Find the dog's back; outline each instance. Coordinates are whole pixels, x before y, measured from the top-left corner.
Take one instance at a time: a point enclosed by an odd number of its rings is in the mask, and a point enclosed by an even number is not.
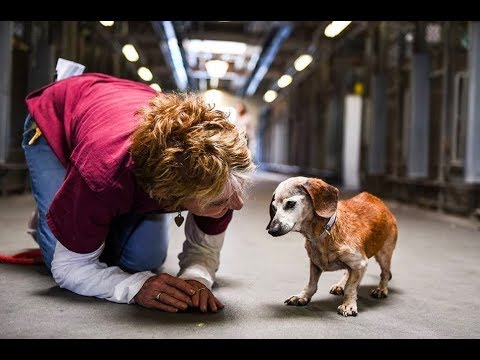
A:
[[[347,200],[340,200],[338,204],[338,210],[342,225],[342,230],[346,232],[350,238],[354,238],[361,242],[361,247],[365,250],[365,255],[369,258],[378,253],[382,248],[385,245],[394,247],[397,239],[397,224],[395,218],[384,202],[377,197],[367,192],[363,192]]]

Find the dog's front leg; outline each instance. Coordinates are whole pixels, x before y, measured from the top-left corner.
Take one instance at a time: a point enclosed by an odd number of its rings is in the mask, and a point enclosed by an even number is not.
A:
[[[309,281],[301,293],[294,295],[287,299],[284,303],[288,305],[303,306],[308,304],[313,296],[317,290],[317,286],[319,278],[322,272],[323,271],[310,260],[310,276]]]
[[[349,275],[345,285],[343,303],[337,309],[338,313],[344,316],[357,316],[358,312],[357,307],[357,292],[359,284],[365,273],[367,266],[364,264],[355,269],[348,269]]]

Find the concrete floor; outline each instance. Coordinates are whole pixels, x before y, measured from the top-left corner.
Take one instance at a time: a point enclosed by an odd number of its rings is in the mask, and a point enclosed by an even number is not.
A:
[[[480,238],[479,223],[438,214],[413,207],[389,203],[398,220],[399,238],[392,265],[393,278],[390,284],[390,297],[379,301],[369,297],[368,291],[378,283],[380,266],[372,259],[359,289],[358,316],[345,318],[335,313],[341,298],[329,294],[329,287],[340,278],[341,272],[323,273],[320,279],[318,291],[307,307],[288,307],[282,303],[285,299],[301,290],[308,279],[308,260],[301,235],[295,233],[276,238],[269,236],[265,229],[269,219],[268,208],[273,190],[284,177],[280,175],[259,173],[251,195],[242,211],[235,213],[224,245],[215,293],[226,305],[224,310],[216,314],[187,313],[175,314],[163,313],[133,305],[116,304],[100,299],[83,297],[57,287],[43,266],[0,264],[0,339],[23,338],[94,338],[98,339],[119,338],[168,339],[177,338],[204,339],[217,338],[254,339],[277,338],[301,339],[386,338],[480,338],[480,281]],[[37,246],[25,232],[26,220],[34,206],[31,196],[25,195],[0,198],[0,252],[10,254]],[[169,255],[162,271],[174,274],[178,271],[177,256],[182,246],[183,228],[177,228],[172,222]]]

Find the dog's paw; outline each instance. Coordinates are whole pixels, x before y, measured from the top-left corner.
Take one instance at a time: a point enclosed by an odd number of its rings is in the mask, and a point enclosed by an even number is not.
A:
[[[370,295],[371,297],[380,299],[381,298],[386,298],[388,295],[388,289],[386,288],[382,289],[380,288],[376,288],[370,291]]]
[[[344,291],[343,287],[337,285],[333,285],[330,290],[330,294],[337,295],[344,295]]]
[[[338,306],[337,310],[338,314],[345,316],[345,317],[350,316],[354,316],[354,317],[358,315],[357,307],[356,303],[345,303],[339,306]]]
[[[303,306],[307,305],[310,301],[310,299],[309,298],[296,295],[294,295],[284,301],[284,304],[292,306]]]

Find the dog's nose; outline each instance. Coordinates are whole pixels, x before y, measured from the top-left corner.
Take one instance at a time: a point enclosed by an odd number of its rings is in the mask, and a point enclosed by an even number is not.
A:
[[[273,226],[272,226],[268,229],[268,233],[273,236],[278,236],[282,235],[280,231],[281,227],[277,224]]]

